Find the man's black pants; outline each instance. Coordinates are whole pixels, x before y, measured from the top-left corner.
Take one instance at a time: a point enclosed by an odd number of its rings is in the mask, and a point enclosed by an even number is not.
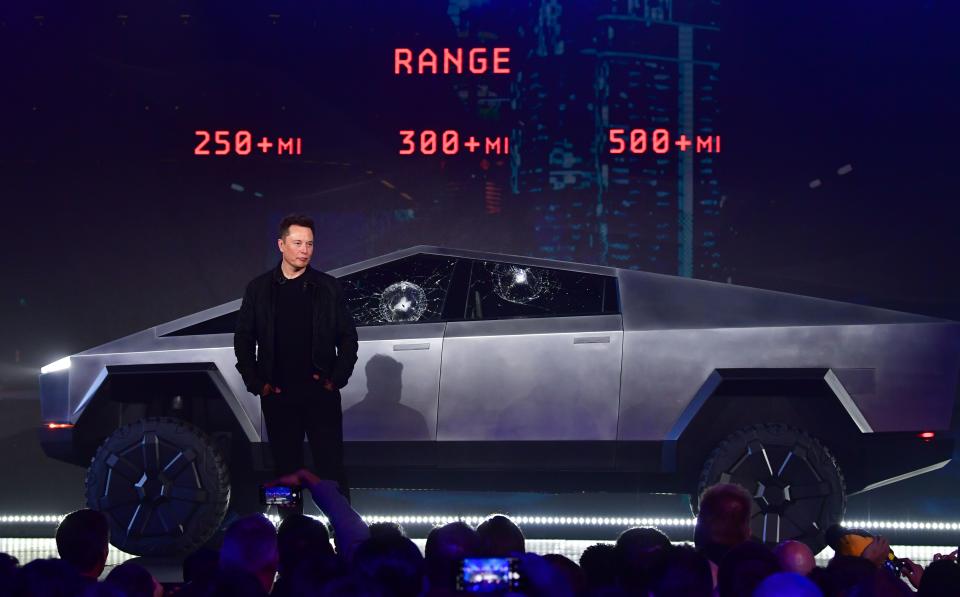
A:
[[[322,479],[332,479],[339,483],[342,493],[349,501],[349,488],[343,464],[343,443],[341,397],[339,390],[326,391],[318,381],[315,386],[300,387],[281,387],[281,392],[260,399],[277,477],[304,468],[304,434],[308,439],[314,463],[313,472]]]

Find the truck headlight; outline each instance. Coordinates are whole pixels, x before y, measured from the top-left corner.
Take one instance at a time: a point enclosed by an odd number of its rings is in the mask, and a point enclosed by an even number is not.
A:
[[[40,370],[41,374],[46,374],[70,368],[70,357],[64,357],[54,362],[44,366]]]

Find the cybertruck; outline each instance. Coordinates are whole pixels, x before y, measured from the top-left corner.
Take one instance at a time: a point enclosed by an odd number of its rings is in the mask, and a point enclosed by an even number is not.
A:
[[[738,482],[754,495],[753,531],[764,542],[795,538],[822,548],[822,531],[843,517],[847,496],[942,467],[950,461],[954,441],[948,434],[956,403],[960,362],[960,323],[877,308],[638,271],[420,245],[335,270],[360,333],[359,361],[342,397],[348,472],[352,486],[556,491],[573,490],[682,492],[691,494],[694,511],[703,488],[717,482]],[[246,390],[237,369],[232,340],[240,299],[72,355],[41,369],[42,443],[49,456],[88,467],[85,492],[89,505],[108,514],[115,546],[134,554],[168,554],[192,550],[215,533],[230,502],[235,506],[255,483],[243,479],[252,472],[271,469],[259,398]]]

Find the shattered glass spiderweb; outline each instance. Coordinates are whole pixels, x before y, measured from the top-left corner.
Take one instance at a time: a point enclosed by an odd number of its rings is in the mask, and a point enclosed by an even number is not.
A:
[[[381,320],[387,322],[405,322],[416,321],[420,319],[427,307],[427,301],[426,294],[422,288],[416,284],[406,281],[402,281],[390,285],[381,293],[379,306],[380,310]]]

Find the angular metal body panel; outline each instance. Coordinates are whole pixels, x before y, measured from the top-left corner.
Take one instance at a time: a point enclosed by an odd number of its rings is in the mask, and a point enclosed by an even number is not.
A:
[[[360,326],[360,358],[348,385],[342,390],[345,438],[349,445],[382,446],[438,447],[436,461],[456,469],[457,463],[480,462],[474,446],[508,446],[514,454],[530,446],[531,467],[543,456],[537,447],[571,446],[571,466],[581,469],[631,469],[627,450],[641,450],[645,462],[658,462],[657,442],[675,443],[720,383],[719,370],[816,370],[862,436],[888,432],[942,431],[950,427],[960,376],[960,323],[890,310],[717,283],[600,266],[435,247],[414,247],[330,271],[338,278],[423,253],[616,278],[620,313],[482,320],[456,319],[435,322]],[[257,444],[266,439],[258,397],[247,392],[235,367],[231,333],[168,335],[237,311],[239,299],[106,343],[71,357],[69,370],[41,375],[43,421],[76,423],[115,367],[211,362],[218,373],[216,384],[250,442]],[[558,460],[546,468],[565,468]]]
[[[358,360],[348,385],[341,390],[345,441],[416,441],[435,440],[437,435],[437,415],[444,327],[444,323],[419,323],[407,325],[360,327]]]
[[[618,439],[627,440],[677,439],[671,430],[712,373],[719,369],[778,368],[869,369],[876,382],[868,393],[848,393],[872,431],[949,430],[960,365],[956,358],[960,351],[960,323],[921,323],[912,324],[807,326],[629,331],[625,332],[623,382]]]
[[[619,402],[622,337],[620,315],[602,315],[581,317],[455,322],[448,322],[444,348],[438,440],[445,441],[615,440]]]

